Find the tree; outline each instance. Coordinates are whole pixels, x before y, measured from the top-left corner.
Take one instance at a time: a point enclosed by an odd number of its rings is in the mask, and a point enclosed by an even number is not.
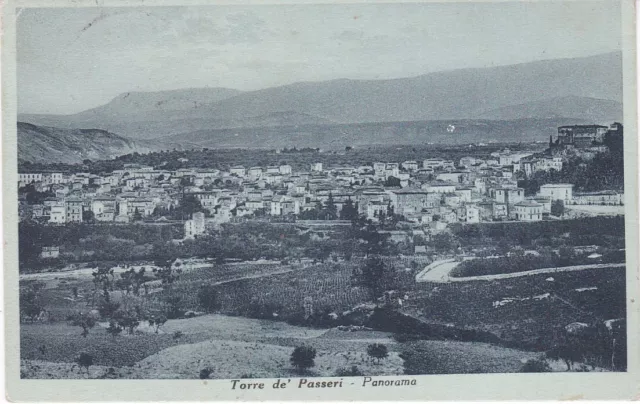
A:
[[[380,362],[380,360],[388,357],[388,351],[387,347],[383,344],[374,343],[367,346],[367,353],[371,358],[375,358],[378,365]]]
[[[93,223],[95,220],[95,216],[93,211],[89,210],[84,210],[82,213],[82,218],[83,222]]]
[[[199,304],[206,312],[210,313],[216,311],[219,307],[218,297],[218,293],[214,285],[204,285],[199,288],[198,294],[198,300]]]
[[[376,254],[384,254],[388,253],[389,247],[389,234],[380,233],[372,223],[368,223],[357,231],[357,237],[365,241],[364,248],[365,255]]]
[[[433,244],[435,248],[439,251],[446,251],[455,250],[459,247],[459,243],[453,235],[449,233],[444,232],[437,234],[433,237]]]
[[[561,200],[554,200],[551,204],[551,215],[555,216],[560,217],[564,215],[565,209],[564,202]]]
[[[575,345],[566,343],[554,346],[553,348],[546,353],[547,358],[554,360],[562,360],[566,363],[567,367],[567,372],[571,370],[574,363],[579,361],[582,359],[582,355],[578,348]]]
[[[44,310],[44,306],[39,303],[39,287],[33,286],[26,288],[20,288],[19,301],[19,305],[21,317],[34,321],[40,314]]]
[[[123,330],[122,326],[121,326],[113,319],[112,318],[109,322],[109,327],[106,328],[107,333],[111,335],[114,338],[120,334]]]
[[[401,186],[401,182],[400,179],[393,176],[388,176],[384,183],[385,188],[386,187],[399,187]]]
[[[134,211],[133,219],[134,221],[138,221],[142,220],[142,215],[139,211],[137,207],[136,207]]]
[[[86,338],[89,333],[89,330],[93,328],[96,324],[96,320],[94,316],[93,316],[88,313],[84,313],[78,312],[78,313],[71,315],[67,318],[69,325],[73,326],[77,326],[81,327],[83,331],[82,331],[81,335]]]
[[[356,219],[358,215],[358,211],[356,207],[354,205],[350,197],[345,202],[342,209],[340,213],[340,219],[343,220],[351,220],[349,221]]]
[[[304,345],[295,348],[290,358],[291,364],[296,367],[299,372],[303,372],[307,369],[315,366],[314,360],[316,356],[316,350],[312,347]]]
[[[79,354],[80,355],[76,358],[76,362],[80,368],[80,369],[85,368],[86,368],[87,373],[90,366],[93,365],[93,359],[92,355],[83,352]]]
[[[136,329],[140,323],[140,315],[139,310],[131,310],[133,309],[126,310],[122,309],[114,312],[114,319],[117,323],[122,329],[126,329],[129,335],[133,335]]]
[[[389,270],[380,256],[370,256],[360,268],[355,268],[352,277],[356,282],[365,286],[371,290],[374,300],[382,294],[384,288],[385,278],[387,277]]]
[[[160,315],[155,315],[149,318],[148,321],[149,325],[154,328],[154,330],[156,334],[159,332],[159,328],[164,325],[167,321],[167,317],[165,315],[159,314]]]

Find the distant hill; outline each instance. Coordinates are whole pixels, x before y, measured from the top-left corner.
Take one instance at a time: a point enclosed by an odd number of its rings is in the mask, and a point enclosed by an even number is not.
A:
[[[173,141],[179,139],[194,146],[211,148],[220,147],[232,147],[255,148],[264,147],[275,148],[308,147],[328,149],[342,149],[347,146],[362,146],[391,144],[404,145],[433,143],[438,144],[463,144],[485,142],[517,142],[548,141],[550,135],[557,134],[557,127],[563,125],[589,123],[590,121],[571,118],[552,118],[546,119],[494,120],[461,120],[415,121],[293,126],[285,126],[262,128],[243,128],[204,130],[159,138],[164,142]],[[452,133],[446,129],[452,124],[455,128]]]
[[[227,129],[265,128],[313,125],[333,122],[337,124],[475,119],[543,119],[553,117],[577,118],[592,122],[599,122],[617,119],[622,116],[622,59],[620,51],[591,57],[550,60],[496,67],[453,70],[391,80],[336,80],[320,82],[306,82],[248,92],[220,89],[183,90],[185,92],[132,93],[119,96],[107,105],[77,114],[66,116],[29,115],[19,118],[38,124],[68,128],[97,127],[138,139],[197,132],[202,135],[208,131]],[[577,102],[576,106],[563,104],[563,100],[568,103]]]
[[[565,97],[560,97],[504,107],[484,112],[478,115],[478,118],[501,120],[509,120],[527,118],[549,118],[570,117],[589,120],[595,123],[601,122],[620,121],[623,119],[623,108],[621,103],[616,101],[584,97],[569,96]]]
[[[62,129],[50,127],[42,127],[18,121],[17,126],[18,152],[18,159],[22,161],[62,163],[78,163],[85,159],[108,159],[121,155],[136,152],[143,153],[178,147],[179,145],[168,142],[152,141],[133,141],[124,137],[99,129]]]
[[[191,115],[204,106],[238,95],[242,91],[226,88],[197,88],[152,92],[129,92],[119,95],[107,104],[71,115],[20,114],[18,120],[39,125],[71,129],[80,128],[99,128],[115,133],[122,133],[129,137],[136,138],[151,138],[159,136],[156,130],[164,127],[168,124],[176,127],[191,128],[182,124],[192,118],[184,119],[187,115]]]

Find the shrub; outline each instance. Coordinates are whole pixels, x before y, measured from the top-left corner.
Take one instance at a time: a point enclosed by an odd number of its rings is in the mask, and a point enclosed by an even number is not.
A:
[[[388,351],[387,347],[383,344],[373,343],[374,344],[370,344],[367,348],[367,353],[371,358],[375,358],[377,363],[379,364],[381,359],[388,357]]]
[[[540,373],[551,372],[552,370],[546,360],[542,359],[529,359],[522,367],[520,370],[521,373]]]
[[[175,331],[173,334],[173,339],[176,340],[180,339],[183,335],[184,334],[180,331]]]
[[[213,373],[213,369],[209,367],[203,369],[201,369],[199,373],[199,378],[202,379],[209,379],[211,374]]]
[[[80,368],[81,370],[83,367],[87,369],[87,373],[89,368],[93,363],[93,359],[92,355],[83,352],[79,354],[80,355],[76,358],[76,362]]]
[[[316,356],[316,350],[312,347],[303,345],[295,348],[290,358],[291,364],[297,368],[299,372],[303,372],[307,369],[315,366],[314,360]]]
[[[350,367],[352,368],[338,368],[335,373],[336,378],[337,377],[343,377],[360,376],[364,376],[364,375],[359,369],[357,366],[354,365]]]

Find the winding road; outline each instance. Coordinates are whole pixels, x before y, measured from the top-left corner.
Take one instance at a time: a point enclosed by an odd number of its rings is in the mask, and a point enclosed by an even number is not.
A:
[[[459,282],[478,281],[480,280],[487,281],[512,278],[542,274],[548,274],[593,269],[612,268],[622,268],[627,265],[623,263],[597,264],[579,265],[564,267],[543,268],[535,270],[518,272],[501,274],[477,276],[463,277],[451,277],[450,273],[460,262],[453,259],[449,259],[436,261],[429,265],[422,271],[416,275],[416,282],[429,282],[440,283]]]

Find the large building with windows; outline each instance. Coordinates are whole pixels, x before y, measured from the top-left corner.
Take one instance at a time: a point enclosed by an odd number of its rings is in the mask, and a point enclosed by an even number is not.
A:
[[[573,199],[573,184],[546,184],[541,186],[538,195],[544,197],[550,198],[552,200],[561,200],[565,203],[571,203]]]

